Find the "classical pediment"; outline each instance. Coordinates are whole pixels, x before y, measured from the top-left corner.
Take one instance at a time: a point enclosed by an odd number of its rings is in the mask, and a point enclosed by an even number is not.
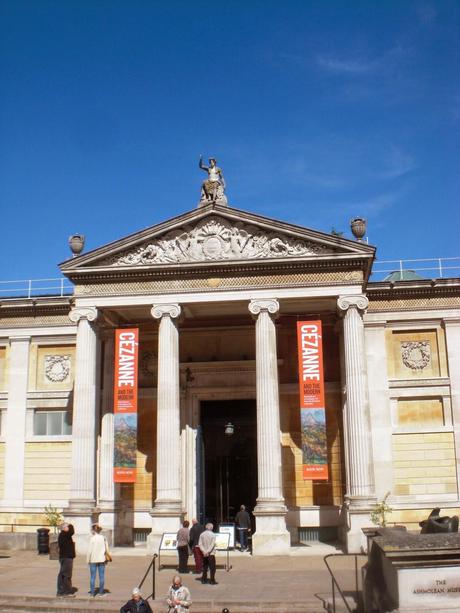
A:
[[[240,262],[247,261],[307,259],[340,255],[372,255],[374,250],[366,245],[248,213],[234,209],[211,206],[191,212],[67,261],[60,265],[64,273],[103,270],[150,269],[163,268],[172,265],[184,265]]]
[[[176,228],[160,237],[145,241],[140,245],[113,255],[100,264],[112,266],[148,266],[157,264],[198,262],[232,260],[247,260],[269,258],[285,258],[332,253],[325,245],[289,236],[278,231],[268,232],[248,223],[240,222],[233,223],[217,215],[213,215],[193,225]]]

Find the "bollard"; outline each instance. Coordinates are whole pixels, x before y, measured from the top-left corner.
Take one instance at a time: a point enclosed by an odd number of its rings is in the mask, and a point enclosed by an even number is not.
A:
[[[46,528],[38,528],[37,531],[37,548],[38,554],[49,554],[49,534],[50,530]]]

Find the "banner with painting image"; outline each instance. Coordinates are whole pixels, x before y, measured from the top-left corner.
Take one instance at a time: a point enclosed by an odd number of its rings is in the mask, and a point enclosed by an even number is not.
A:
[[[327,437],[326,428],[323,359],[322,340],[322,326],[321,321],[299,321],[297,325],[300,407],[301,415],[301,433],[303,464],[303,480],[328,480],[327,447]]]
[[[114,400],[114,482],[121,483],[132,483],[136,481],[137,429],[138,362],[139,333],[137,328],[115,330]]]

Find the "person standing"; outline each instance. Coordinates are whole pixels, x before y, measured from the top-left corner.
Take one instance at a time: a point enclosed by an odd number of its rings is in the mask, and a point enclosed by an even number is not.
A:
[[[178,572],[181,573],[188,573],[189,540],[189,521],[185,520],[177,533],[176,540],[177,538],[177,543],[176,547],[178,552],[179,563]]]
[[[72,587],[72,581],[73,561],[75,557],[75,544],[72,537],[74,533],[74,528],[72,524],[64,523],[60,526],[60,532],[58,538],[59,561],[60,567],[57,579],[57,597],[74,597],[74,591]]]
[[[182,580],[179,575],[175,575],[171,586],[169,589],[166,601],[169,607],[169,612],[174,613],[187,613],[192,603],[189,589],[185,586],[182,585]]]
[[[177,550],[177,554],[179,557],[179,566],[178,571],[181,573],[188,573],[188,545],[190,530],[189,531],[190,522],[186,519],[183,523],[181,529],[180,527],[178,531],[176,537],[177,542],[176,546]]]
[[[209,583],[212,585],[218,585],[215,580],[216,566],[215,552],[216,536],[213,532],[213,523],[209,523],[205,527],[205,531],[200,536],[198,545],[203,555],[203,573],[201,579],[202,584],[208,583],[207,575],[209,568],[210,574],[210,579]]]
[[[107,542],[105,538],[101,533],[102,529],[99,525],[95,524],[92,527],[92,535],[90,539],[87,554],[87,563],[89,564],[90,572],[90,594],[93,596],[105,596],[105,576],[106,554],[110,555]],[[99,577],[99,586],[97,591],[95,587],[96,576],[97,572]]]
[[[248,535],[251,530],[251,522],[249,514],[246,510],[245,505],[240,505],[240,511],[236,514],[235,521],[237,526],[238,534],[238,538],[240,543],[241,551],[248,551]]]
[[[132,591],[132,597],[125,605],[120,608],[120,613],[153,613],[149,603],[143,599],[140,589],[136,587]]]
[[[194,556],[195,566],[195,574],[201,574],[203,569],[203,556],[198,544],[200,536],[205,529],[196,519],[192,519],[192,527],[189,534],[189,544]]]

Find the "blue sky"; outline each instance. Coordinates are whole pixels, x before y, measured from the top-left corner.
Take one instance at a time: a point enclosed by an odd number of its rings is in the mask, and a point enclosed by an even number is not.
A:
[[[308,1],[233,0],[228,2],[131,0],[3,0],[0,6],[0,195],[1,207],[0,276],[2,280],[59,276],[57,264],[68,257],[68,235],[83,232],[91,249],[196,207],[203,176],[197,165],[199,154],[217,157],[226,177],[229,203],[235,207],[328,232],[333,228],[349,235],[349,219],[354,216],[367,217],[369,241],[377,246],[379,259],[459,256],[460,8],[460,1]]]

